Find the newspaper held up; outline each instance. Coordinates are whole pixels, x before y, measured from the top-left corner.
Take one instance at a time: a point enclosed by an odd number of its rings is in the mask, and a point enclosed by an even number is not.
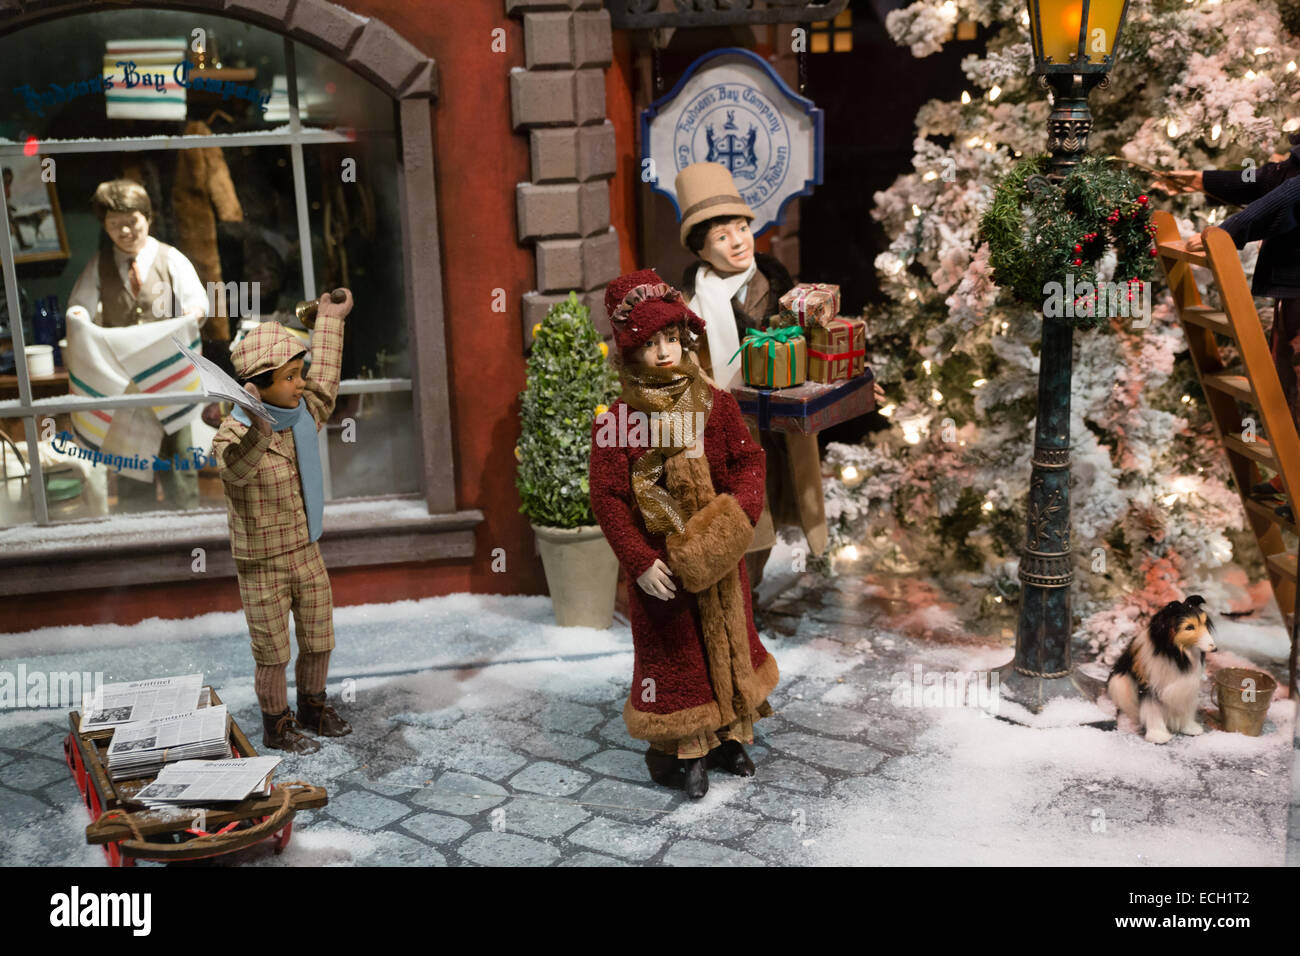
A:
[[[186,346],[177,336],[173,335],[172,341],[182,353],[197,368],[205,395],[209,397],[238,404],[249,412],[268,422],[274,423],[274,418],[261,401],[250,394],[218,366]]]

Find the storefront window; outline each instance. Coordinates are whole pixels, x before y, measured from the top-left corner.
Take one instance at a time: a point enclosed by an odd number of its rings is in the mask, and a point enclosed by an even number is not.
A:
[[[133,512],[223,507],[220,477],[208,453],[223,408],[211,407],[162,331],[176,325],[202,340],[202,353],[232,373],[228,350],[257,321],[279,321],[296,330],[295,303],[340,285],[352,289],[356,304],[348,322],[341,387],[335,413],[322,435],[327,498],[366,497],[418,490],[397,172],[398,146],[394,100],[330,58],[256,26],[196,12],[108,10],[47,22],[0,38],[0,164],[4,168],[9,226],[0,253],[5,281],[0,284],[0,527]],[[112,179],[136,182],[149,200],[148,241],[162,244],[145,277],[129,273],[130,257],[110,235],[91,205],[97,186]],[[201,331],[183,324],[202,313]]]

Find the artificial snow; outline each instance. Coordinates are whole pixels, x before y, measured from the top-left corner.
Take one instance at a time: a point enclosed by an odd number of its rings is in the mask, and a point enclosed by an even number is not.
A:
[[[1122,723],[1118,731],[1089,726],[1114,713],[1107,701],[1058,700],[1035,716],[1003,698],[995,720],[976,707],[901,706],[893,701],[893,684],[914,671],[984,673],[1010,660],[1008,646],[933,643],[906,636],[877,615],[854,620],[839,606],[831,622],[808,610],[796,634],[763,636],[782,671],[771,718],[756,722],[753,779],[712,772],[708,795],[698,802],[648,781],[641,742],[628,738],[621,716],[633,665],[629,631],[557,627],[547,598],[458,594],[438,598],[338,608],[329,691],[356,729],[313,755],[285,755],[277,780],[305,779],[330,790],[329,807],[298,814],[292,844],[279,856],[265,845],[216,861],[225,866],[683,864],[690,865],[927,864],[1280,864],[1284,857],[1294,703],[1275,699],[1258,739],[1214,730],[1157,747]],[[258,712],[242,613],[213,613],[185,620],[90,628],[49,628],[2,638],[0,669],[103,671],[105,681],[203,671],[257,745]],[[103,852],[84,843],[85,811],[62,760],[65,709],[0,712],[0,825],[11,837],[0,846],[0,865],[103,865]],[[1273,645],[1266,626],[1238,620],[1218,632],[1226,656]]]

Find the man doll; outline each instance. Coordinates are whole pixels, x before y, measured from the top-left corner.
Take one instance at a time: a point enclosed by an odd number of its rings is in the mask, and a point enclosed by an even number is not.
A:
[[[83,307],[93,323],[108,328],[118,328],[170,318],[193,317],[202,325],[207,314],[207,295],[192,264],[180,251],[151,237],[152,204],[144,187],[128,178],[99,183],[90,204],[112,245],[93,254],[76,281],[68,298],[68,308]],[[157,473],[168,508],[195,508],[199,500],[197,473],[190,471],[163,471]],[[117,489],[120,511],[148,511],[157,507],[153,473],[143,482],[119,474]],[[193,441],[189,424],[169,435],[164,433],[157,447],[123,449],[146,457],[154,455],[166,460],[175,455],[185,458]],[[150,416],[149,409],[119,410],[118,415]],[[125,420],[117,426],[126,434],[134,431]]]
[[[682,291],[691,309],[705,320],[706,340],[700,344],[699,361],[707,376],[723,391],[742,382],[739,356],[734,355],[749,328],[767,329],[767,319],[779,311],[779,299],[794,286],[788,271],[772,256],[755,252],[750,226],[754,215],[741,196],[727,168],[717,163],[695,163],[682,169],[674,183],[681,215],[680,241],[698,260],[683,273]],[[755,426],[750,431],[767,454],[766,491],[764,506],[746,562],[751,587],[757,588],[775,538],[775,526],[801,526],[812,556],[821,555],[827,538],[819,449],[815,435],[760,433]]]
[[[766,698],[780,678],[776,662],[763,646],[756,631],[743,558],[763,505],[764,453],[743,422],[736,400],[727,392],[711,386],[690,354],[705,325],[652,269],[616,278],[606,289],[606,305],[615,337],[622,394],[594,424],[589,471],[591,507],[614,553],[636,587],[629,590],[629,614],[635,651],[632,687],[623,714],[630,736],[650,743],[645,757],[652,779],[662,784],[683,787],[691,798],[703,797],[708,788],[707,765],[750,777],[756,770],[743,745],[753,743],[753,721],[772,712]],[[650,429],[634,425],[620,438],[614,423],[657,414]]]
[[[1252,241],[1263,239],[1252,281],[1252,294],[1276,300],[1270,338],[1270,349],[1283,391],[1296,424],[1300,429],[1300,386],[1297,381],[1300,370],[1300,134],[1293,134],[1290,154],[1255,170],[1182,170],[1167,174],[1177,188],[1158,183],[1156,187],[1168,193],[1203,191],[1213,200],[1246,206],[1221,224],[1239,249]],[[1282,487],[1279,475],[1252,488],[1256,496],[1279,497]],[[1188,249],[1195,252],[1204,246],[1200,234],[1195,234],[1187,240]],[[1285,514],[1287,505],[1277,509]]]
[[[274,424],[236,407],[219,428],[212,447],[221,469],[237,576],[255,664],[255,691],[262,711],[265,747],[301,753],[316,752],[320,745],[299,732],[304,728],[322,736],[337,737],[351,733],[351,728],[326,701],[325,687],[334,639],[331,586],[317,543],[322,531],[323,474],[316,433],[332,413],[340,380],[344,319],[353,307],[350,291],[339,290],[321,297],[311,343],[312,367],[305,378],[302,343],[277,322],[264,322],[242,339],[230,358],[248,393],[262,400],[275,419]],[[288,616],[292,609],[299,651],[296,666],[297,712],[289,711],[285,671],[290,656]]]

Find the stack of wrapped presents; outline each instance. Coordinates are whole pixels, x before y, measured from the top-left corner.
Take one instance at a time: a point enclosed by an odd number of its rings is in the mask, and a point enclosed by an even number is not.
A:
[[[761,430],[811,434],[873,410],[872,370],[866,368],[865,320],[839,316],[840,296],[838,285],[802,282],[780,299],[781,312],[770,319],[767,330],[750,329],[741,345],[744,385],[731,389],[744,415],[756,421]]]

